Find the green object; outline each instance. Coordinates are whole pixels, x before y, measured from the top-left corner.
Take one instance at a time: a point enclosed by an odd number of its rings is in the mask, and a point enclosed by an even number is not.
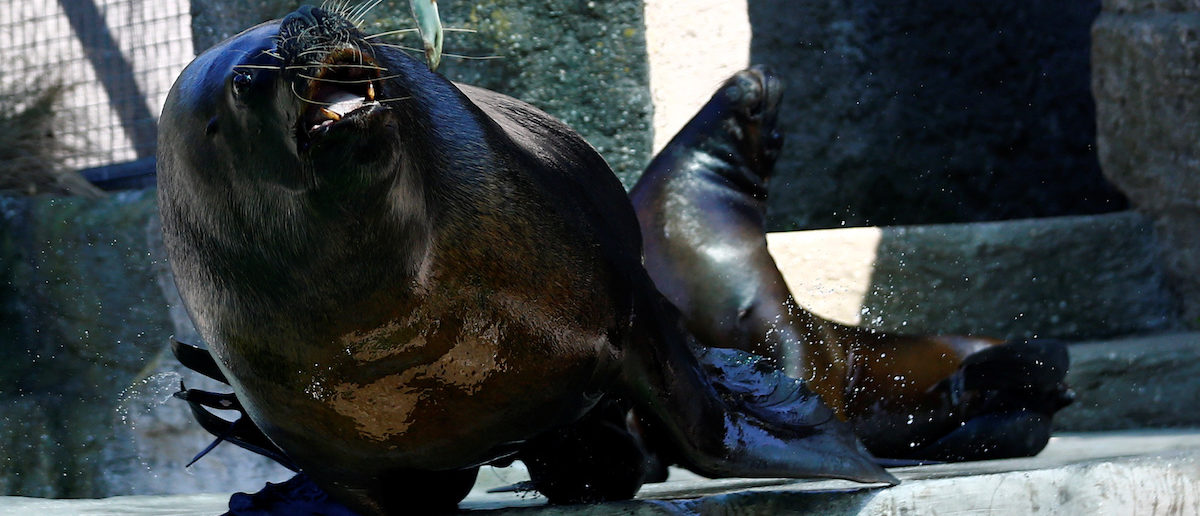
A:
[[[413,17],[416,22],[422,41],[427,62],[430,70],[436,70],[440,63],[442,53],[443,33],[436,0],[410,0],[410,5]]]

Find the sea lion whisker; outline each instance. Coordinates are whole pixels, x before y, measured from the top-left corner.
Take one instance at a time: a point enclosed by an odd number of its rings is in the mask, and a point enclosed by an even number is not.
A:
[[[419,29],[415,28],[409,28],[407,29],[399,29],[377,33],[365,36],[363,39],[368,40],[386,36],[401,34],[407,35],[408,34],[419,32]],[[477,33],[478,33],[478,29],[442,27],[444,32]]]
[[[415,53],[417,54],[424,55],[425,54],[425,50],[413,48],[414,47],[407,47],[402,44],[386,43],[371,43],[371,47],[383,47],[394,48],[398,50],[403,50],[403,52],[407,54],[411,54]]]
[[[333,45],[321,45],[299,53],[294,57],[299,58],[310,55],[315,55],[330,52],[337,47]]]
[[[283,68],[286,70],[302,70],[310,68],[327,68],[331,69],[342,68],[360,68],[385,72],[390,71],[385,67],[366,64],[342,63],[312,63],[314,64],[302,65],[293,65]]]
[[[356,25],[360,24],[362,20],[361,16],[365,11],[366,6],[370,4],[370,1],[363,1],[351,6],[348,5],[344,12],[338,13],[346,20]]]
[[[369,3],[363,3],[367,6],[359,10],[355,16],[354,16],[358,21],[360,23],[365,20],[365,16],[371,11],[377,7],[383,0],[375,0]]]
[[[416,28],[408,28],[406,29],[400,29],[381,32],[365,36],[363,39],[369,40],[377,38],[382,37],[399,34],[405,34],[417,32],[420,30]]]
[[[264,65],[236,65],[232,67],[235,69],[251,69],[274,70],[279,70],[282,68],[280,66]]]
[[[350,2],[346,2],[345,9],[339,14],[343,17],[349,20],[354,21],[356,15],[355,13],[361,10],[365,5],[369,3],[368,1],[363,1],[351,6]]]
[[[391,43],[372,43],[372,45],[394,48],[408,52],[424,53],[424,50],[413,47]]]
[[[330,106],[335,103],[329,102],[325,102],[313,100],[306,97],[302,95],[297,91],[294,82],[290,86],[292,92],[295,97],[303,102],[319,106]]]
[[[310,99],[300,94],[296,89],[295,84],[291,84],[291,91],[296,98],[306,103],[324,107],[335,105],[335,102],[327,102]],[[412,98],[411,96],[407,97],[401,97],[386,99],[371,99],[370,102],[382,103],[395,102],[397,101],[408,100]],[[338,81],[329,81],[332,82],[340,82]]]
[[[458,54],[448,53],[443,53],[442,56],[466,60],[489,60],[502,59],[508,57],[503,55],[472,56]]]
[[[449,53],[443,53],[440,55],[465,60],[484,60],[501,59],[507,57],[502,55],[478,56],[472,56]],[[388,43],[372,43],[372,45],[399,49],[410,52],[423,53],[425,50],[403,45]]]
[[[395,74],[366,79],[348,80],[334,79],[319,77],[303,74],[296,74],[303,78],[314,81],[320,81],[341,84],[368,84],[377,81],[381,81],[401,77],[401,74]]]

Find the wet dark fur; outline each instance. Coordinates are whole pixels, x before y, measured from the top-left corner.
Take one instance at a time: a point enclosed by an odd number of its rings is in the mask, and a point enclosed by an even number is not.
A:
[[[658,292],[642,266],[637,219],[618,180],[597,153],[568,127],[523,102],[479,88],[452,84],[394,48],[373,44],[339,15],[304,7],[283,20],[250,29],[197,58],[182,74],[168,98],[160,124],[159,192],[164,238],[181,296],[245,415],[287,459],[336,499],[363,513],[452,508],[470,488],[478,465],[530,457],[536,486],[558,503],[628,497],[641,485],[639,454],[621,415],[633,406],[648,434],[685,466],[708,476],[820,476],[894,482],[802,384],[747,367],[744,359],[722,355],[701,366],[677,312]],[[367,95],[366,78],[378,99],[324,126],[314,103]],[[245,427],[234,438],[265,448]]]

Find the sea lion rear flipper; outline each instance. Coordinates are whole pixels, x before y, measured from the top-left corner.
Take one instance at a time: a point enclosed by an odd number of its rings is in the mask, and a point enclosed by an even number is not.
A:
[[[1070,359],[1065,344],[1059,341],[1043,339],[1039,340],[1013,341],[983,349],[966,357],[957,371],[934,387],[956,402],[967,417],[960,425],[930,444],[914,452],[914,456],[949,461],[981,460],[1037,455],[1045,446],[1050,438],[1052,414],[1072,402],[1074,395],[1064,382]]]
[[[1053,387],[1064,381],[1069,365],[1069,356],[1066,346],[1063,342],[1051,339],[1012,341],[978,351],[966,357],[960,367],[964,388],[970,390],[995,389],[1020,390],[1040,390]]]
[[[639,408],[638,413],[654,432],[667,434],[666,439],[655,439],[657,445],[671,447],[676,459],[691,470],[709,477],[824,477],[893,484],[900,482],[875,462],[846,424],[842,422],[799,380],[792,379],[762,363],[758,356],[732,350],[698,349],[700,361],[694,356],[677,310],[660,296],[645,300],[635,324],[636,338],[627,353],[623,378]]]

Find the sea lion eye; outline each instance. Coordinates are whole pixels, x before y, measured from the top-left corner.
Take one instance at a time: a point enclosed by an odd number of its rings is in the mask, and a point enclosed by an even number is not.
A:
[[[247,72],[238,72],[233,76],[232,81],[233,89],[235,96],[241,96],[249,89],[253,82],[253,76]]]

